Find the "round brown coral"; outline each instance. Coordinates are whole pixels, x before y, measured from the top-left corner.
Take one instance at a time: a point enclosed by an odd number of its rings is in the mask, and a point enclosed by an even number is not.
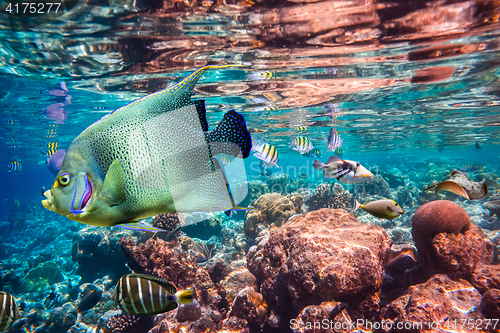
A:
[[[412,220],[412,233],[413,239],[418,250],[419,261],[425,270],[429,269],[427,264],[433,262],[434,253],[433,242],[434,237],[441,233],[451,233],[456,234],[463,233],[471,228],[471,223],[469,217],[464,209],[455,203],[445,200],[437,200],[425,204],[417,209]]]
[[[279,193],[269,193],[263,195],[254,203],[255,209],[248,211],[246,216],[244,225],[245,235],[252,238],[257,237],[257,233],[256,226],[261,223],[278,227],[282,225],[291,215],[295,214],[295,208],[292,201]]]

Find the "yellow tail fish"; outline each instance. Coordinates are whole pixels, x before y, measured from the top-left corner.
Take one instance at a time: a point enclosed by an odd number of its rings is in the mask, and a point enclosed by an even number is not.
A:
[[[81,223],[98,226],[120,226],[125,228],[149,231],[162,231],[155,228],[141,224],[136,221],[162,213],[201,211],[224,211],[243,208],[236,205],[244,199],[244,195],[236,198],[232,190],[241,186],[233,187],[216,159],[219,154],[233,155],[238,160],[248,157],[251,146],[251,137],[246,127],[245,118],[233,110],[227,112],[215,129],[208,131],[204,100],[192,101],[193,87],[204,72],[212,68],[221,68],[229,66],[206,66],[197,70],[175,85],[144,97],[114,111],[94,123],[74,139],[66,154],[53,186],[43,194],[47,198],[42,201],[44,207]]]

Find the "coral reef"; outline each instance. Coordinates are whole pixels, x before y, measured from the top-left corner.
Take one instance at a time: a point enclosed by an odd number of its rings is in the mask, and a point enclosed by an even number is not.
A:
[[[41,290],[48,288],[51,285],[64,280],[64,277],[61,272],[60,266],[56,263],[52,261],[48,261],[40,264],[35,267],[28,272],[25,279],[24,289],[29,292]]]
[[[245,235],[254,239],[257,235],[257,225],[262,224],[280,227],[289,217],[295,213],[295,207],[292,201],[291,201],[286,197],[278,193],[268,193],[260,197],[254,204],[256,208],[247,212],[244,227]]]
[[[152,316],[142,315],[135,315],[124,313],[120,311],[108,311],[101,317],[98,323],[96,331],[97,332],[108,333],[141,333],[146,332],[153,327],[154,323]]]
[[[332,187],[326,209],[327,208],[334,209],[343,209],[348,212],[352,211],[353,208],[351,204],[352,200],[352,195],[347,191],[343,189],[342,185],[336,183],[332,185]]]
[[[298,193],[294,192],[292,193],[287,195],[286,197],[293,203],[295,210],[296,213],[298,214],[302,214],[303,212],[302,206],[304,202],[304,198]]]
[[[117,228],[106,228],[90,227],[80,230],[73,238],[73,243],[71,251],[72,260],[78,262],[78,273],[81,277],[83,282],[90,282],[105,275],[109,275],[114,280],[129,272],[126,266],[126,260],[120,249],[119,241],[123,237],[132,237],[136,239],[142,234],[139,232],[132,232]]]
[[[248,271],[248,269],[244,267],[241,267],[229,273],[221,284],[221,289],[224,291],[227,301],[231,303],[239,292],[244,289],[248,287],[255,288],[253,289],[257,290],[257,281],[254,275]]]
[[[323,208],[327,208],[328,203],[330,200],[330,191],[331,185],[328,183],[322,183],[315,188],[309,198],[306,202],[309,211],[317,210]]]
[[[201,307],[199,303],[195,300],[190,304],[180,304],[177,311],[176,317],[177,321],[181,322],[190,321],[194,321],[198,320],[201,316]]]
[[[373,178],[366,182],[357,185],[354,191],[356,198],[361,202],[365,202],[373,199],[374,198],[381,198],[392,199],[392,197],[389,186],[388,182],[379,174],[375,174]]]
[[[490,289],[484,294],[481,300],[480,307],[481,311],[486,318],[493,319],[500,319],[500,289]]]
[[[228,318],[235,317],[245,320],[251,328],[256,327],[261,328],[265,324],[267,317],[267,304],[264,302],[263,297],[260,293],[256,292],[254,288],[249,287],[240,291],[233,300],[230,310],[228,314]]]
[[[290,325],[293,333],[302,333],[319,332],[324,333],[343,332],[347,332],[347,330],[340,330],[343,328],[356,327],[345,309],[343,304],[339,302],[331,301],[329,302],[323,302],[318,305],[311,305],[306,307],[298,314],[297,318],[291,320]],[[356,328],[360,330],[361,326]]]
[[[269,177],[267,177],[266,182],[268,189],[269,187],[269,192],[274,193],[279,193],[284,195],[288,193],[287,187],[289,180],[289,176],[288,174],[284,174],[280,173],[282,174],[275,174]]]
[[[322,208],[341,209],[348,211],[352,211],[352,195],[342,187],[342,185],[338,183],[334,183],[330,184],[326,183],[322,183],[315,188],[313,192],[309,197],[306,203],[308,207],[308,211],[312,211],[317,210]]]
[[[467,282],[463,280],[454,281],[446,275],[438,274],[423,284],[411,286],[406,293],[389,304],[383,311],[383,318],[386,322],[386,326],[391,325],[395,331],[398,324],[404,327],[405,323],[415,323],[414,326],[408,326],[404,332],[418,332],[429,331],[436,332],[443,329],[454,329],[453,323],[453,319],[481,323],[484,318],[479,312],[471,311],[481,300],[481,294]],[[463,324],[460,328],[460,332],[478,332],[475,325],[471,328]]]
[[[354,308],[362,312],[364,307],[369,308],[375,300],[382,283],[383,267],[390,250],[390,239],[381,227],[360,223],[350,214],[342,210],[321,209],[301,216],[294,217],[270,235],[257,239],[259,243],[250,249],[247,256],[248,268],[257,278],[261,292],[275,320],[271,320],[270,325],[284,326],[306,306],[315,304],[319,301],[344,300],[348,299]]]
[[[222,317],[218,309],[219,303],[222,299],[215,285],[207,271],[198,265],[191,257],[188,252],[179,248],[179,243],[175,241],[167,242],[160,239],[149,239],[143,244],[136,245],[132,239],[121,238],[120,242],[121,248],[127,259],[129,267],[134,271],[138,273],[144,273],[160,277],[168,281],[179,290],[191,287],[195,289],[195,298],[201,307],[201,317],[193,322],[187,322],[188,324],[179,323],[176,319],[176,311],[171,311],[167,313],[157,316],[155,324],[154,332],[158,332],[158,326],[165,325],[176,331],[187,325],[189,332],[202,332],[208,329],[215,331],[221,324]]]
[[[222,229],[222,219],[219,217],[211,217],[201,222],[189,225],[182,227],[182,231],[186,233],[189,237],[207,240],[213,235],[216,235],[220,233]]]

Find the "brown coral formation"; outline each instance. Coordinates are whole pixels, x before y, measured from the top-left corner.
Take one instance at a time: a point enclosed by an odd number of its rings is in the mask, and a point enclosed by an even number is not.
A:
[[[339,209],[343,209],[347,211],[351,211],[352,209],[351,200],[352,202],[352,196],[349,192],[344,190],[342,186],[338,183],[322,183],[316,187],[311,195],[307,201],[308,209],[310,211],[317,210],[322,208]]]
[[[491,289],[486,292],[483,296],[481,301],[480,308],[483,314],[486,318],[493,319],[500,319],[500,289]]]
[[[228,318],[235,317],[245,320],[250,327],[261,327],[266,323],[268,310],[267,305],[264,301],[262,295],[254,290],[252,287],[248,287],[239,292],[232,303]]]
[[[129,268],[138,273],[145,273],[159,277],[173,284],[178,290],[192,287],[195,291],[195,297],[201,308],[201,317],[194,322],[180,323],[176,320],[176,311],[171,311],[167,313],[162,317],[157,319],[157,327],[163,321],[169,322],[166,325],[175,331],[187,326],[189,332],[203,332],[207,330],[216,330],[221,324],[221,315],[218,310],[219,302],[221,298],[215,285],[212,281],[207,271],[196,264],[187,251],[180,250],[178,243],[174,241],[168,242],[158,239],[149,239],[143,244],[136,245],[133,240],[123,238],[120,242],[122,251],[127,259]]]
[[[224,290],[227,301],[231,303],[239,292],[245,288],[250,287],[257,290],[257,282],[255,277],[246,267],[241,267],[236,270],[229,273],[221,284],[222,291]]]
[[[468,216],[465,210],[458,205],[450,201],[442,200],[438,200],[427,203],[418,208],[413,217],[412,222],[412,233],[413,239],[418,250],[419,261],[427,275],[431,277],[434,273],[443,271],[439,263],[434,260],[436,251],[433,246],[433,238],[440,233],[451,233],[456,234],[463,233],[469,229],[471,224]]]
[[[278,193],[269,193],[263,195],[253,204],[256,208],[247,212],[244,225],[245,235],[252,238],[257,237],[257,224],[264,224],[267,226],[273,226],[280,227],[291,215],[295,214],[295,205],[290,199]]]
[[[397,332],[398,324],[406,332],[437,332],[447,328],[450,330],[460,329],[460,332],[478,332],[483,331],[481,326],[476,329],[476,323],[480,326],[484,317],[478,312],[473,310],[479,303],[481,299],[481,294],[466,281],[462,280],[452,280],[447,275],[437,274],[424,284],[412,286],[408,289],[407,293],[390,303],[385,309],[382,319],[386,321],[386,327],[390,326],[393,328],[388,332]],[[471,328],[466,325],[458,325],[463,321],[475,323]],[[457,323],[456,328],[453,323]]]
[[[342,210],[321,209],[301,216],[296,216],[269,236],[259,239],[259,244],[251,248],[247,256],[248,269],[257,277],[264,299],[272,311],[269,325],[282,326],[297,315],[304,307],[324,301],[349,299],[354,308],[365,301],[369,308],[370,301],[380,288],[383,275],[383,267],[390,249],[390,239],[382,228],[374,225],[360,223],[350,214]]]
[[[144,273],[156,276],[170,282],[178,289],[184,289],[192,287],[196,289],[198,302],[203,305],[209,305],[216,304],[220,298],[208,273],[197,265],[187,252],[181,251],[177,248],[178,242],[167,242],[160,239],[150,239],[143,244],[136,245],[133,240],[122,238],[120,244],[131,269],[138,273]]]
[[[347,328],[354,327],[353,323],[349,315],[345,309],[346,305],[335,301],[323,302],[318,305],[311,305],[304,308],[297,317],[290,322],[290,326],[293,332],[294,333],[307,333],[314,332],[322,333],[345,332],[349,331],[346,329],[342,330],[342,328]]]

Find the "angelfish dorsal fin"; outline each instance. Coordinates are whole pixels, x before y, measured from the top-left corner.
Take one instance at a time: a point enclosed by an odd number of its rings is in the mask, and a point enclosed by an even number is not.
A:
[[[124,173],[121,165],[119,160],[115,160],[111,165],[108,170],[105,177],[103,185],[101,194],[105,193],[104,194],[108,197],[110,206],[116,205],[122,202],[125,198],[125,186]]]
[[[157,114],[174,110],[193,104],[191,100],[193,93],[193,88],[203,73],[209,69],[213,69],[238,66],[240,65],[208,65],[200,68],[195,71],[176,84],[146,96],[127,105],[126,106],[112,112],[112,113],[139,104],[143,105],[145,109]]]

